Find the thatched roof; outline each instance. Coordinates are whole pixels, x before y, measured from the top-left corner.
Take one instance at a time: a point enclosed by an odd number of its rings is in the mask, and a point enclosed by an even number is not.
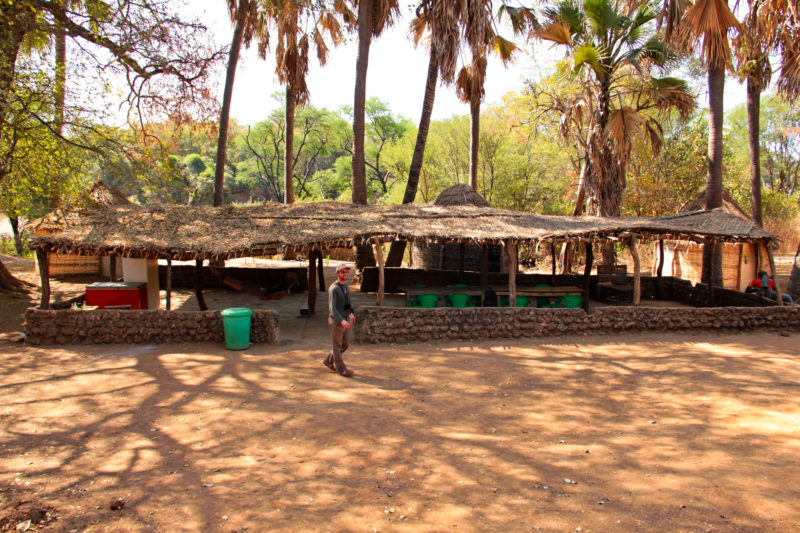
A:
[[[490,207],[490,203],[475,191],[469,185],[463,184],[457,184],[444,189],[433,203],[434,205],[446,207],[453,206],[465,206]]]
[[[103,182],[102,179],[98,179],[94,184],[88,195],[86,207],[121,205],[127,205],[131,204],[127,197],[119,190]]]
[[[733,198],[727,189],[723,188],[722,191],[722,206],[719,208],[727,212],[734,214],[748,220],[752,220],[752,216],[745,212]],[[684,206],[680,213],[683,213],[697,211],[701,211],[705,209],[706,189],[703,189],[696,198]]]
[[[647,238],[669,238],[702,241],[709,238],[733,242],[775,239],[775,235],[755,227],[753,223],[721,210],[695,212],[657,218],[612,218],[549,216],[469,206],[449,207],[407,205],[375,206],[335,203],[267,204],[260,206],[215,208],[208,206],[112,206],[66,212],[55,211],[32,225],[36,234],[31,243],[32,248],[65,253],[177,259],[218,259],[275,254],[283,251],[346,247],[377,240],[383,241],[499,243],[508,240],[516,242],[623,239],[635,234]]]

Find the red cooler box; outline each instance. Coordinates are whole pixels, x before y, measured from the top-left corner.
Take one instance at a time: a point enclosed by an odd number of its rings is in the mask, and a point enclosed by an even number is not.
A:
[[[111,306],[125,306],[129,305],[131,309],[148,309],[147,282],[97,282],[86,286],[86,305],[95,306],[101,309]]]

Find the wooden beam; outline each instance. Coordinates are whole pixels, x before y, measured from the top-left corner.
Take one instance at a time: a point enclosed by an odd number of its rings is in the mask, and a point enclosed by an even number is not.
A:
[[[641,275],[640,260],[638,250],[638,238],[635,236],[631,236],[629,243],[630,249],[634,264],[633,305],[638,306],[640,305],[641,291]]]
[[[782,293],[779,286],[777,278],[777,273],[774,258],[769,243],[765,247],[766,249],[773,280],[775,284],[775,290],[777,294],[777,300],[779,307],[784,305],[782,297]]]
[[[665,258],[664,243],[663,239],[659,239],[658,242],[659,257],[659,261],[657,269],[657,283],[656,287],[657,291],[657,296],[659,300],[663,300],[663,271],[665,262]]]
[[[316,253],[316,250],[309,250],[308,253],[307,282],[308,291],[307,306],[311,314],[315,314],[315,309],[317,293]]]
[[[556,268],[556,254],[555,245],[556,247],[555,241],[551,241],[551,257],[552,263],[551,282],[551,286],[555,286]]]
[[[319,285],[319,292],[325,292],[326,290],[324,275],[323,255],[320,249],[317,253],[317,270]]]
[[[384,301],[385,285],[385,265],[383,251],[381,242],[376,239],[375,241],[379,272],[379,280],[376,302],[377,306],[382,306]]]
[[[508,257],[509,283],[509,307],[514,308],[516,305],[516,276],[517,266],[516,261],[517,255],[516,251],[517,247],[515,243],[508,241],[506,243],[506,252]]]
[[[202,311],[206,311],[208,307],[204,299],[203,292],[203,259],[195,259],[195,293],[198,303],[199,309]]]
[[[710,244],[711,248],[710,258],[711,268],[711,272],[709,276],[709,307],[715,307],[714,274],[714,267],[716,259],[716,249],[717,249],[715,241],[708,241],[703,245],[706,246]]]
[[[40,309],[50,309],[50,296],[49,269],[48,252],[37,248],[36,253],[41,282],[41,294]]]
[[[590,280],[593,264],[593,243],[589,241],[585,241],[585,247],[586,263],[584,271],[584,277],[583,281],[584,285],[584,295],[583,308],[588,314],[589,310]]]
[[[172,257],[167,258],[166,277],[166,310],[171,310],[171,299],[172,277]]]
[[[480,282],[481,286],[485,287],[489,285],[488,267],[489,253],[489,244],[484,243],[482,246],[481,265],[481,269]]]
[[[465,267],[465,243],[460,241],[459,246],[459,269],[457,278],[460,283],[463,279]]]
[[[112,254],[109,258],[109,266],[110,270],[109,277],[110,281],[113,282],[117,281],[116,279],[117,263],[117,256]]]

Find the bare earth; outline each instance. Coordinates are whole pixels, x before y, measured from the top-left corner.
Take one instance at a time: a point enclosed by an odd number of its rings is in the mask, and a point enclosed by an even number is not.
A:
[[[323,325],[291,330],[302,332],[276,347],[255,346],[238,353],[213,344],[143,345],[38,348],[0,340],[0,529],[14,530],[31,518],[30,530],[75,532],[182,531],[546,531],[554,532],[707,531],[799,531],[800,523],[800,361],[796,334],[619,336],[487,341],[478,343],[354,346],[345,356],[357,376],[349,380],[328,372],[320,363],[327,346]]]

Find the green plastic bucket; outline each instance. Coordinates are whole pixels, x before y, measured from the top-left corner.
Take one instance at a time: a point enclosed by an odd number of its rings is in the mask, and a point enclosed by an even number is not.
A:
[[[523,296],[516,296],[516,303],[515,307],[528,307],[530,302],[530,298]],[[501,296],[500,301],[500,307],[509,307],[510,296]]]
[[[560,306],[567,308],[578,308],[582,307],[583,301],[583,295],[564,295],[559,301]]]
[[[453,293],[449,297],[452,307],[457,308],[466,308],[470,297],[466,294],[460,293]]]
[[[434,308],[438,304],[439,296],[435,294],[423,294],[418,296],[419,306],[423,308]]]
[[[232,350],[242,350],[247,349],[249,345],[251,318],[253,311],[247,308],[239,307],[224,309],[221,313],[223,321],[225,344],[226,348]]]

